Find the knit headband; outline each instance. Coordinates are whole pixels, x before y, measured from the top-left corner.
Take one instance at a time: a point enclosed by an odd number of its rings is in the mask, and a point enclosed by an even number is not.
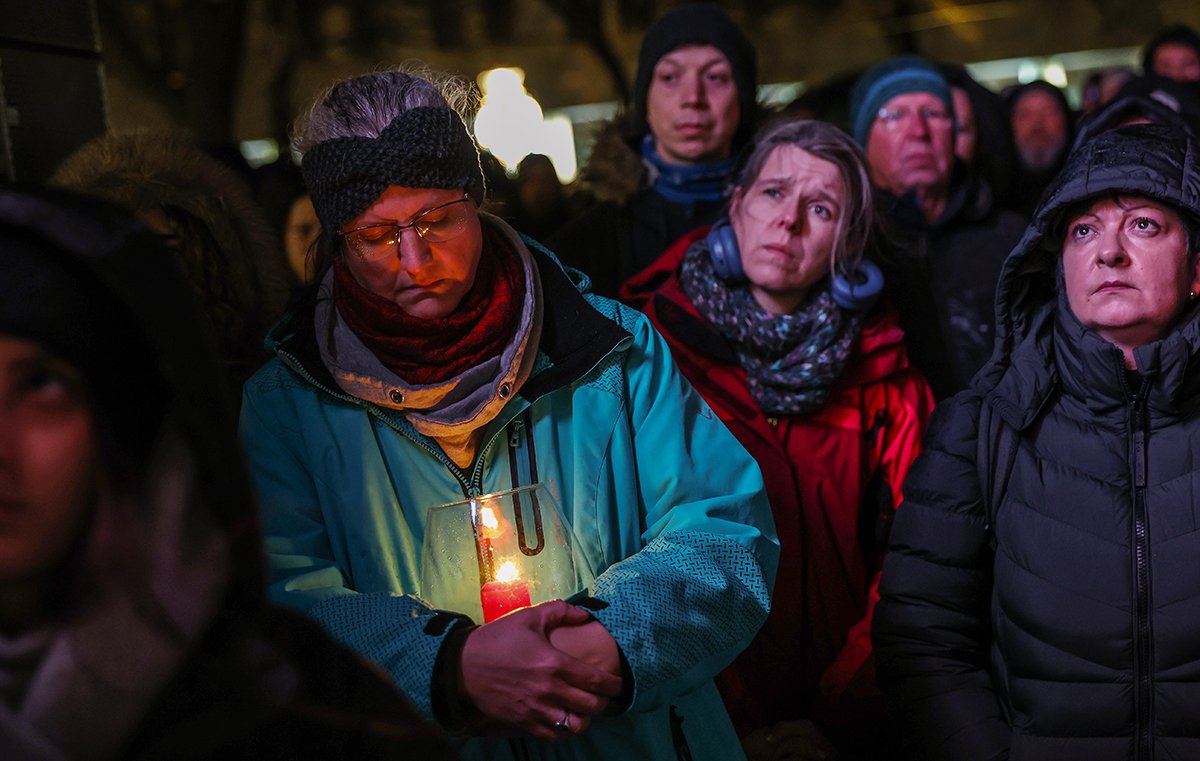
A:
[[[326,230],[333,230],[362,213],[390,186],[448,189],[465,188],[477,204],[483,200],[484,187],[477,149],[462,120],[453,109],[443,106],[420,106],[397,115],[378,137],[340,137],[321,142],[307,152],[303,158],[302,171],[319,220]]]

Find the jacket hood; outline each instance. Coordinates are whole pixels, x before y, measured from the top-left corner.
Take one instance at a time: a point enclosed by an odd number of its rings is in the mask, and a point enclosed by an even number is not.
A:
[[[581,182],[598,200],[624,204],[630,199],[647,183],[647,170],[640,155],[632,146],[627,137],[632,116],[626,115],[606,123],[601,129],[580,177]]]
[[[1011,363],[1015,347],[1047,328],[1047,314],[1058,299],[1062,227],[1065,213],[1079,202],[1109,193],[1140,195],[1165,203],[1183,214],[1200,220],[1200,161],[1194,141],[1186,134],[1158,124],[1135,124],[1103,132],[1071,154],[1054,184],[1049,188],[1025,233],[1005,262],[998,284],[996,303],[997,330],[992,358],[976,378],[975,387],[983,393],[994,387]]]
[[[1192,121],[1182,110],[1183,104],[1164,89],[1155,89],[1147,92],[1123,91],[1107,104],[1087,117],[1081,122],[1075,138],[1072,150],[1076,150],[1097,135],[1133,120],[1147,120],[1152,123],[1168,125],[1178,132],[1190,134],[1195,137]]]

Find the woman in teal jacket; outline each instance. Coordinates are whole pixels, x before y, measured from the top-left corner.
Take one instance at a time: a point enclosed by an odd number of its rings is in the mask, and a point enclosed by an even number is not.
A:
[[[275,357],[246,386],[241,430],[263,500],[273,599],[305,611],[337,637],[377,662],[415,703],[463,739],[465,758],[737,759],[742,752],[711,680],[754,636],[767,613],[779,548],[759,469],[676,370],[665,344],[642,315],[586,292],[586,280],[561,268],[554,256],[474,206],[483,195],[476,149],[460,118],[426,76],[386,71],[341,82],[318,100],[296,142],[322,227],[316,288],[271,334]],[[419,598],[426,508],[536,482],[546,485],[568,520],[583,588],[569,599],[528,607],[483,625],[458,612],[436,610]]]

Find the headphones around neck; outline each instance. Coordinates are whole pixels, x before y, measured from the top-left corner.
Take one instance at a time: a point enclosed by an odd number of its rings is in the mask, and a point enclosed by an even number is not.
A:
[[[874,263],[864,259],[860,261],[854,272],[847,276],[835,275],[832,279],[831,289],[835,304],[844,309],[854,311],[867,311],[875,304],[882,291],[884,279],[881,270]],[[728,217],[720,217],[712,226],[706,238],[714,271],[727,284],[736,286],[748,282],[741,261],[739,247]]]

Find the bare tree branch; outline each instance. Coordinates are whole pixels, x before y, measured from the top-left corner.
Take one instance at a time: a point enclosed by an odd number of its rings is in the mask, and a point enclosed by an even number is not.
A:
[[[116,0],[97,0],[97,14],[102,29],[104,43],[128,63],[133,72],[133,79],[142,91],[174,119],[181,120],[184,110],[181,95],[169,85],[169,69],[147,54],[139,41],[132,22],[123,12],[127,5]]]
[[[583,42],[593,51],[610,75],[618,100],[625,101],[629,100],[630,88],[621,58],[617,54],[605,31],[603,20],[603,7],[600,0],[544,0],[547,6],[560,15],[565,21],[569,36]]]

